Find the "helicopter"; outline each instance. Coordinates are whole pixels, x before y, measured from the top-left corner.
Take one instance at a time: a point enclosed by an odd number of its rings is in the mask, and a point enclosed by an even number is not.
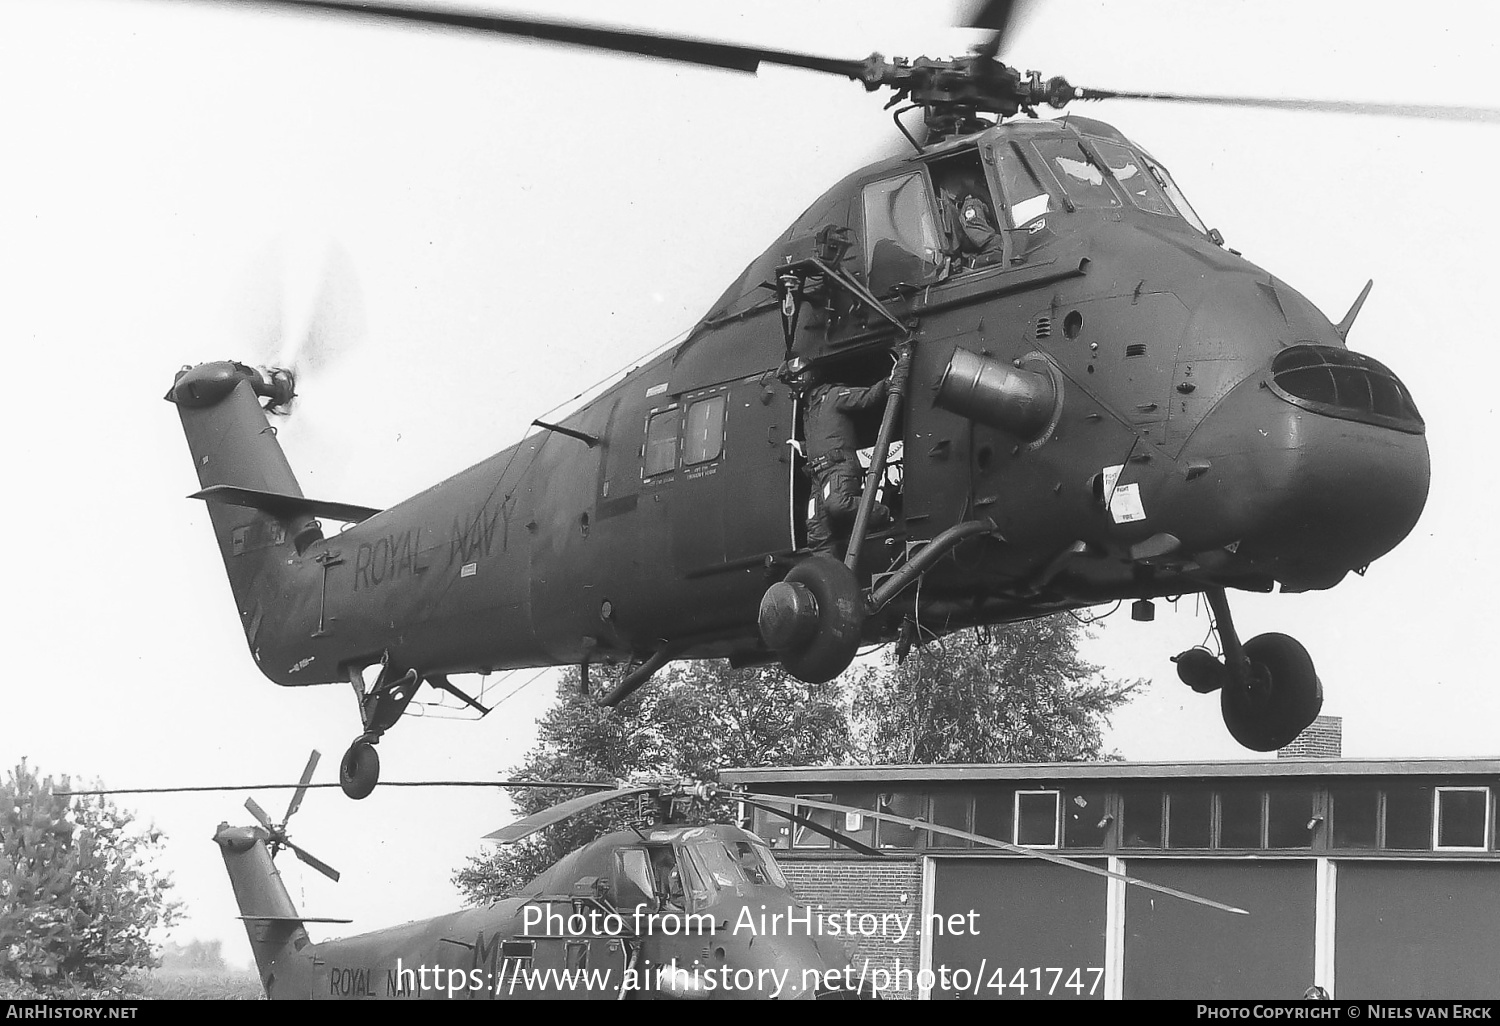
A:
[[[1218,692],[1228,732],[1246,747],[1267,752],[1292,740],[1321,709],[1322,689],[1308,652],[1287,634],[1239,640],[1226,591],[1324,590],[1393,549],[1416,525],[1430,478],[1423,420],[1408,390],[1387,367],[1346,347],[1364,295],[1334,324],[1288,285],[1240,257],[1200,221],[1162,163],[1110,126],[1088,118],[1035,119],[1037,108],[1120,97],[1258,105],[1259,101],[1097,90],[1021,72],[997,59],[1010,5],[988,5],[977,19],[997,29],[990,43],[965,58],[849,61],[592,27],[390,6],[266,3],[355,17],[424,22],[740,70],[771,62],[850,78],[922,110],[927,132],[906,154],[864,167],[827,191],[730,287],[680,346],[642,364],[573,414],[414,498],[385,510],[305,497],[266,422],[295,398],[297,369],[221,361],[184,369],[168,394],[181,416],[256,665],[278,685],[351,683],[362,726],[340,772],[350,797],[367,795],[379,777],[375,746],[425,682],[484,709],[447,679],[454,673],[547,665],[626,664],[634,668],[600,700],[613,704],[672,659],[722,657],[741,663],[779,661],[802,680],[831,680],[861,647],[1128,599],[1145,619],[1157,597],[1204,594],[1224,657],[1197,648],[1178,654],[1178,675],[1198,693]],[[799,366],[855,387],[890,380],[888,404],[859,428],[869,462],[861,507],[840,559],[809,551]],[[979,182],[996,220],[998,250],[978,259],[958,242],[944,190],[953,181]],[[1389,113],[1481,117],[1482,110],[1392,107]],[[871,529],[876,502],[891,511],[891,525]],[[322,519],[353,525],[325,536]]]
[[[616,802],[635,803],[624,829],[611,830],[564,856],[510,896],[489,904],[356,936],[312,942],[306,924],[348,924],[348,919],[305,915],[297,910],[273,861],[283,849],[336,883],[340,872],[291,840],[287,828],[311,788],[331,786],[311,783],[321,754],[313,750],[282,818],[276,822],[253,797],[245,800],[253,825],[219,824],[212,838],[221,852],[266,996],[273,999],[703,999],[707,998],[852,999],[879,997],[880,986],[850,960],[854,915],[811,906],[793,893],[768,844],[751,832],[712,818],[711,804],[738,802],[741,822],[746,808],[759,808],[870,858],[886,854],[814,818],[823,812],[849,813],[952,837],[1109,878],[1230,914],[1248,914],[1234,906],[1035,849],[916,819],[826,801],[753,793],[699,781],[608,783],[537,781],[468,781],[476,786],[547,787],[586,791],[486,835],[500,844],[516,843],[572,816]],[[75,795],[240,790],[234,786],[74,791]],[[914,917],[886,913],[891,931],[926,930]],[[451,782],[419,782],[409,786],[453,786]]]

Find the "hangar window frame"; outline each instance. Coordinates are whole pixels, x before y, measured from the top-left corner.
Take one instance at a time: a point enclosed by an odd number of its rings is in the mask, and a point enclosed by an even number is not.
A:
[[[1029,789],[1016,791],[1014,797],[1013,835],[1017,845],[1042,850],[1055,850],[1061,847],[1061,789]],[[1031,843],[1023,839],[1021,828],[1021,813],[1022,799],[1027,796],[1050,796],[1052,800],[1052,842],[1048,844]]]
[[[833,839],[817,833],[800,824],[790,822],[791,830],[788,850],[830,850],[839,847]],[[835,814],[830,811],[797,805],[800,800],[818,801],[832,803],[835,799],[832,793],[794,794],[792,801],[792,814],[816,821],[832,829],[838,829],[831,820]],[[830,818],[830,822],[825,825],[816,819],[819,814]],[[816,839],[810,843],[802,839],[809,836]]]
[[[928,798],[928,821],[934,825],[976,833],[973,827],[975,801],[971,791],[935,793]],[[967,839],[933,832],[928,834],[926,848],[969,848],[972,843]],[[945,815],[940,819],[938,811],[940,802],[962,806],[961,822],[950,822],[947,813],[953,812],[953,807],[945,808]]]
[[[1493,804],[1489,787],[1480,785],[1447,785],[1434,787],[1433,796],[1432,837],[1432,850],[1446,852],[1484,852],[1489,850],[1489,840],[1491,836],[1493,815]],[[1479,846],[1462,845],[1446,845],[1439,843],[1442,837],[1443,795],[1460,793],[1478,793],[1483,796],[1484,809]]]

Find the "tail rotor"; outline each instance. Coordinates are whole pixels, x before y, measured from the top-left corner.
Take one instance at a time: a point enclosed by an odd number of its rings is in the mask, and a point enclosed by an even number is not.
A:
[[[268,844],[272,857],[282,848],[290,849],[299,860],[336,882],[340,879],[340,872],[296,844],[290,841],[286,828],[290,818],[299,810],[320,757],[320,753],[314,749],[311,754],[281,823],[275,823],[253,797],[246,800],[245,807],[268,834]]]

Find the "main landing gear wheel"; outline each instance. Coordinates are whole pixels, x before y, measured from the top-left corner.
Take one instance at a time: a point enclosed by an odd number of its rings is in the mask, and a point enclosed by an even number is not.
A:
[[[359,800],[368,796],[374,789],[379,779],[379,757],[373,745],[362,736],[353,743],[343,757],[340,766],[339,779],[341,788],[349,798]]]
[[[836,677],[848,667],[857,651],[864,622],[865,598],[852,571],[840,561],[822,553],[801,562],[789,572],[784,580],[769,587],[760,604],[759,625],[762,638],[792,675],[807,683],[824,683]]]
[[[1322,707],[1323,693],[1311,659],[1305,648],[1295,638],[1279,633],[1266,633],[1244,642],[1243,650],[1250,678],[1245,684],[1226,682],[1221,691],[1221,711],[1226,727],[1237,742],[1251,750],[1267,752],[1284,747],[1292,741],[1315,719]]]

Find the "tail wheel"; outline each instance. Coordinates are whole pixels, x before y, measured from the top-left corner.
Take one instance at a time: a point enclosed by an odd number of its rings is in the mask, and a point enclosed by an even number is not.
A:
[[[368,796],[374,789],[379,779],[379,758],[374,746],[361,737],[351,745],[341,761],[339,775],[341,788],[349,798],[359,800]]]
[[[797,679],[813,684],[832,680],[847,668],[857,651],[865,618],[865,598],[853,573],[841,561],[821,553],[798,564],[784,579],[768,589],[760,604],[759,625],[763,641],[779,656],[783,666]]]
[[[1226,684],[1221,690],[1221,713],[1230,733],[1243,747],[1262,752],[1274,751],[1289,744],[1315,719],[1322,707],[1323,693],[1311,659],[1305,648],[1294,638],[1280,633],[1266,633],[1244,642],[1243,650],[1250,669],[1248,685]]]

